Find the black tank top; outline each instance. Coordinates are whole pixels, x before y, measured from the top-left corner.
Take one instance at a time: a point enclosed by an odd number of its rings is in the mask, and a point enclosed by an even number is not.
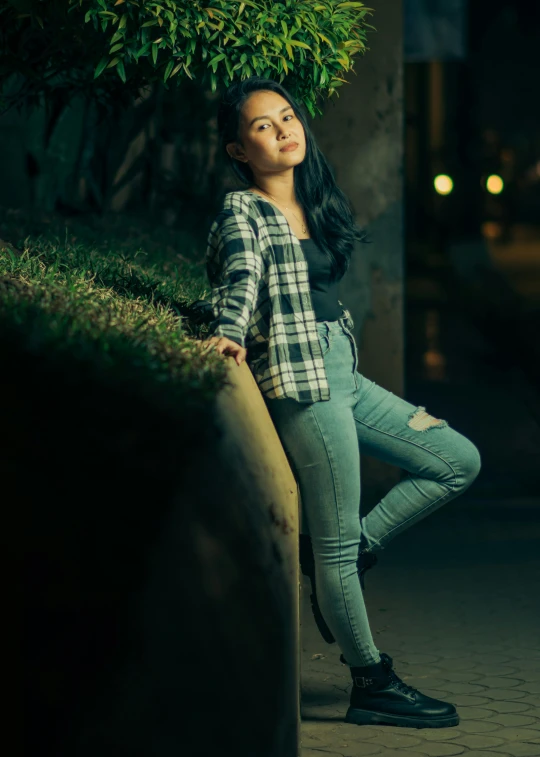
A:
[[[317,321],[333,321],[342,317],[343,309],[338,302],[338,288],[341,277],[330,283],[331,264],[326,255],[319,247],[312,238],[299,240],[301,244],[308,266],[309,281],[313,306]]]

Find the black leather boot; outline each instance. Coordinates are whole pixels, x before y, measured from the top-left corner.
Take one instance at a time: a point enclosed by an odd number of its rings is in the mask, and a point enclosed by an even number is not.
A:
[[[310,536],[306,534],[299,534],[299,559],[301,572],[310,578],[312,591],[310,598],[313,614],[318,628],[324,640],[330,644],[336,642],[334,637],[323,617],[318,602],[316,593],[315,572],[315,568],[313,550]],[[364,572],[377,564],[377,556],[372,553],[364,553],[360,552],[357,561],[357,568],[360,580],[362,590],[365,590],[364,581]],[[344,664],[348,663],[343,660]]]
[[[350,667],[353,684],[350,699],[350,704],[345,717],[345,722],[361,725],[365,724],[401,726],[417,728],[439,728],[453,726],[459,724],[459,717],[453,705],[427,696],[402,681],[393,670],[392,657],[382,652],[379,663],[364,667]]]
[[[366,589],[365,588],[364,583],[364,573],[371,568],[377,564],[378,559],[376,554],[367,552],[359,552],[357,563],[357,568],[360,580],[362,590]]]

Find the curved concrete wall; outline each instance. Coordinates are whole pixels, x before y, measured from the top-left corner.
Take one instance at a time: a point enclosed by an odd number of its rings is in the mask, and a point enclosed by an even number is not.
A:
[[[229,356],[226,360],[229,385],[217,396],[218,425],[223,431],[220,447],[224,460],[230,460],[231,474],[241,478],[250,495],[260,501],[262,509],[266,509],[272,526],[273,539],[290,586],[290,611],[291,617],[290,680],[288,701],[284,705],[285,718],[283,726],[287,733],[283,740],[287,748],[287,755],[300,754],[300,598],[301,584],[299,570],[299,496],[297,484],[279,437],[258,387],[246,362],[238,366],[233,357]]]

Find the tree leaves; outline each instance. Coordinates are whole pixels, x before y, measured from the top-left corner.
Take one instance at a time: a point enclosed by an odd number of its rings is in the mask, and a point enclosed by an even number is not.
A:
[[[99,62],[97,66],[96,67],[94,74],[94,78],[96,78],[100,75],[107,65],[109,61],[109,60],[108,56],[104,56]]]
[[[275,2],[267,0],[136,0],[59,0],[67,5],[74,41],[89,34],[87,50],[100,50],[98,64],[90,60],[93,78],[109,79],[108,69],[113,69],[124,83],[128,81],[133,86],[159,80],[166,82],[178,74],[177,81],[185,76],[198,78],[215,92],[219,86],[227,86],[234,77],[244,78],[255,73],[282,81],[312,114],[317,110],[316,101],[322,95],[331,96],[337,87],[346,82],[345,74],[353,69],[355,57],[366,52],[367,33],[374,28],[365,21],[373,12],[361,2],[332,0],[303,0]],[[47,25],[57,3],[40,3],[40,18],[47,34]],[[9,10],[3,20],[18,24],[31,23],[33,19],[7,18]]]

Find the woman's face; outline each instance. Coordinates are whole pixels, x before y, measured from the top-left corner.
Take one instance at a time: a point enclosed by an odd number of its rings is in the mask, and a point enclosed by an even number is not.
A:
[[[234,143],[227,144],[227,150],[232,157],[247,163],[256,177],[289,171],[304,160],[306,149],[305,132],[290,103],[278,93],[263,90],[253,93],[244,103],[241,113],[239,130],[242,144]],[[282,147],[293,142],[298,143],[295,150],[282,151]]]

